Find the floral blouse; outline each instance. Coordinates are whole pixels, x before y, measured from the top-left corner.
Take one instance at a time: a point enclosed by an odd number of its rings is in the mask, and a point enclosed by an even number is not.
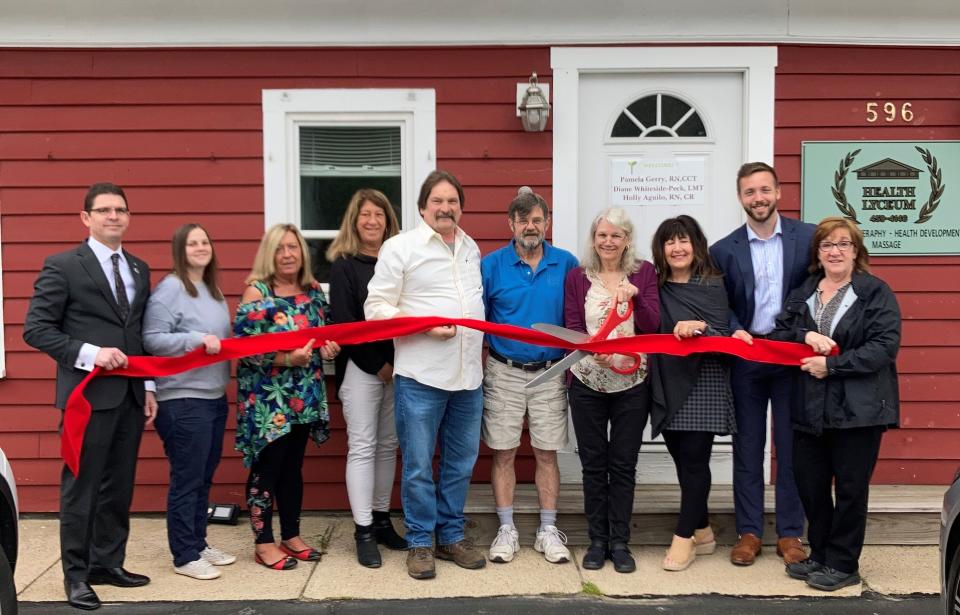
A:
[[[239,360],[237,369],[238,401],[237,430],[235,448],[242,453],[244,466],[250,467],[266,445],[289,433],[293,424],[310,424],[312,437],[318,446],[329,437],[328,425],[329,419],[321,356],[315,351],[310,365],[306,367],[274,365],[274,353],[252,356]],[[240,304],[237,308],[233,334],[238,337],[295,330],[324,325],[329,307],[323,292],[317,283],[304,293],[289,297],[276,297],[268,284],[258,281],[252,284],[264,296],[260,300]]]
[[[598,392],[610,393],[626,390],[643,382],[647,373],[646,355],[641,355],[642,360],[640,368],[634,373],[627,375],[619,374],[598,364],[592,355],[582,359],[571,368],[571,373],[586,386]],[[596,335],[602,327],[615,303],[614,298],[606,289],[598,276],[588,272],[587,277],[591,284],[585,299],[585,324],[590,335]],[[631,336],[635,334],[633,317],[617,325],[607,339]],[[630,364],[631,358],[614,354],[614,360],[618,367],[625,368]],[[627,281],[625,276],[620,284]]]

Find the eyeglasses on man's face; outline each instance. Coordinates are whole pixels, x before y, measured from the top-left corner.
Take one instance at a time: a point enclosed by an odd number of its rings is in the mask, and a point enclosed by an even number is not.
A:
[[[118,216],[124,216],[129,214],[129,209],[125,207],[100,207],[91,209],[90,212],[106,216],[111,214],[115,214]]]
[[[834,242],[824,241],[819,243],[819,251],[823,253],[829,253],[835,248],[844,253],[850,250],[854,244],[850,241],[845,240],[838,242]]]

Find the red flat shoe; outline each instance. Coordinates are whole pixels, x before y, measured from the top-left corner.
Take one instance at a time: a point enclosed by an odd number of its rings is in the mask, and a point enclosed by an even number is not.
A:
[[[285,557],[273,563],[268,563],[263,560],[259,554],[255,554],[254,558],[256,563],[273,570],[282,571],[289,570],[297,566],[296,560],[290,557]]]
[[[322,556],[321,552],[311,547],[298,551],[292,549],[282,542],[279,546],[280,549],[289,556],[301,561],[315,562],[321,560]]]

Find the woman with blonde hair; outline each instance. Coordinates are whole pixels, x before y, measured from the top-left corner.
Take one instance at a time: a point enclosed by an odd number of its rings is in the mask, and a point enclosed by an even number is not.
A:
[[[394,416],[393,371],[394,348],[391,339],[378,342],[349,346],[336,358],[338,388],[347,429],[348,447],[346,470],[346,484],[355,525],[355,539],[358,563],[374,569],[383,565],[377,543],[395,550],[407,550],[406,541],[396,533],[390,519],[389,511],[395,476],[397,439]],[[335,323],[365,321],[363,305],[367,297],[367,286],[374,273],[380,249],[384,241],[399,231],[396,215],[387,197],[378,190],[361,189],[354,194],[347,208],[338,234],[327,251],[327,258],[332,263],[330,277],[331,315]]]
[[[255,562],[275,570],[286,570],[294,567],[297,561],[319,561],[321,553],[304,542],[300,536],[299,520],[303,493],[302,468],[307,438],[311,437],[318,445],[328,439],[328,411],[321,359],[333,360],[341,350],[335,342],[328,342],[316,352],[312,340],[301,348],[248,357],[240,360],[237,367],[238,405],[236,448],[242,453],[244,465],[250,468],[246,491],[256,549]],[[237,337],[318,327],[327,322],[328,305],[323,292],[311,273],[310,261],[305,239],[293,224],[278,224],[267,230],[262,239],[236,313],[234,332]],[[272,515],[275,507],[279,508],[281,541],[278,547],[272,533]]]
[[[617,572],[633,572],[637,567],[628,546],[635,485],[635,471],[644,427],[648,417],[649,397],[645,360],[630,374],[621,374],[610,369],[621,362],[619,355],[598,354],[585,358],[571,368],[569,398],[583,476],[584,504],[590,542],[582,562],[585,569],[599,569],[610,558]],[[588,238],[589,247],[582,261],[583,266],[569,271],[565,281],[564,315],[567,328],[595,336],[612,311],[622,302],[633,302],[633,318],[619,324],[612,334],[619,337],[655,332],[659,323],[659,306],[655,271],[649,262],[635,260],[633,225],[623,208],[603,210],[593,221]]]

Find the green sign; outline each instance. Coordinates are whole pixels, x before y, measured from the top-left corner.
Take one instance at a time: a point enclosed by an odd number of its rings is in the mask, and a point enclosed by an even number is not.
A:
[[[816,224],[827,216],[841,216],[856,222],[863,232],[866,247],[872,255],[931,255],[960,254],[960,141],[907,142],[903,141],[853,141],[849,142],[803,142],[802,147],[802,220]]]

